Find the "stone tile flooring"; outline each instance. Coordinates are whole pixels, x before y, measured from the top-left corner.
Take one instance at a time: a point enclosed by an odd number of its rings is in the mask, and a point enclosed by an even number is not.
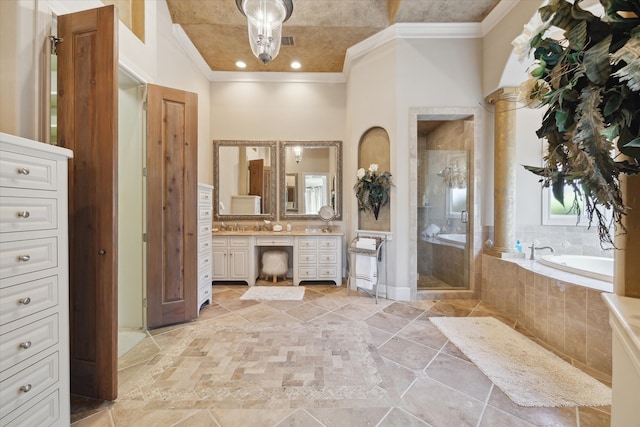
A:
[[[239,299],[248,287],[241,285],[217,285],[213,287],[215,303],[202,309],[198,321],[150,331],[147,338],[119,360],[119,396],[115,402],[99,402],[72,396],[72,418],[73,426],[346,426],[609,426],[611,408],[528,408],[515,405],[427,320],[432,316],[493,316],[516,328],[514,320],[477,300],[419,301],[397,302],[380,299],[378,306],[370,296],[347,294],[345,287],[304,283],[306,291],[303,301],[243,301]]]

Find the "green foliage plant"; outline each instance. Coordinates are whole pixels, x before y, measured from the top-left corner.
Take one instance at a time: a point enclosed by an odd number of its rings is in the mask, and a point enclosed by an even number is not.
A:
[[[372,211],[377,219],[380,207],[389,203],[389,194],[392,183],[392,174],[387,171],[378,174],[378,164],[371,164],[367,170],[363,168],[358,169],[357,174],[357,181],[354,187],[355,194],[358,201],[358,207],[360,211]]]
[[[623,216],[628,214],[620,188],[620,174],[638,174],[640,168],[640,0],[599,0],[605,10],[601,18],[580,7],[581,0],[549,0],[525,27],[523,33],[512,43],[522,59],[533,51],[534,63],[529,69],[530,78],[520,87],[520,101],[532,108],[546,108],[537,136],[547,141],[548,145],[543,167],[525,166],[527,170],[539,175],[544,186],[551,187],[554,197],[564,205],[564,190],[566,184],[576,195],[573,208],[580,217],[579,201],[584,201],[589,227],[596,221],[601,244],[607,247],[614,247],[612,231],[626,231],[622,222]]]

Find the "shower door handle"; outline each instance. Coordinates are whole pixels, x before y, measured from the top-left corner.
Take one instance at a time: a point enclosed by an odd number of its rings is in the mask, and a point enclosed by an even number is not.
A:
[[[462,210],[461,213],[461,218],[460,218],[462,223],[467,223],[468,221],[468,212],[466,210]]]

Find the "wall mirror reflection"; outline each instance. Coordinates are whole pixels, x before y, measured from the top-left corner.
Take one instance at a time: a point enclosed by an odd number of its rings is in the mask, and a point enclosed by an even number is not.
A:
[[[341,219],[342,155],[342,141],[328,141],[324,142],[314,141],[288,141],[281,144],[280,155],[280,206],[281,216],[285,219],[320,219],[318,212],[322,206],[328,205],[332,207],[336,213],[336,219]],[[294,189],[288,184],[293,181],[292,176],[296,176]]]
[[[276,185],[277,181],[276,168],[276,141],[214,141],[214,218],[221,221],[230,220],[275,219],[276,213]]]

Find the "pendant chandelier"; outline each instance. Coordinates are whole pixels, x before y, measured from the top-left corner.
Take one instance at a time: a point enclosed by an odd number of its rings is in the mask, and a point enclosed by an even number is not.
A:
[[[293,5],[292,0],[236,0],[236,4],[239,10],[247,17],[249,38],[251,49],[254,55],[262,61],[265,65],[276,57],[279,53],[281,42],[281,35],[282,23],[286,21],[291,16],[293,9]]]

